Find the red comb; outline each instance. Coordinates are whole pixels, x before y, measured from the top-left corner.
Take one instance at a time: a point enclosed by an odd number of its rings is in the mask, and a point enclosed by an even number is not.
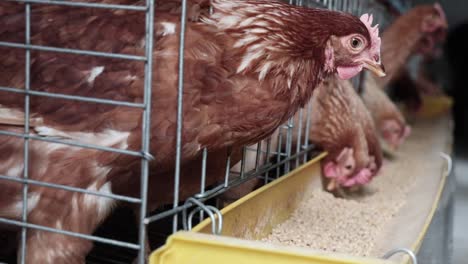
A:
[[[373,15],[365,14],[360,17],[361,22],[367,27],[365,28],[367,28],[371,38],[371,49],[380,53],[380,49],[381,41],[379,34],[378,24],[373,27],[372,26],[373,19]]]
[[[434,8],[438,11],[439,15],[440,16],[442,20],[446,22],[447,20],[446,21],[446,16],[444,11],[442,7],[439,3],[435,3],[434,6]]]

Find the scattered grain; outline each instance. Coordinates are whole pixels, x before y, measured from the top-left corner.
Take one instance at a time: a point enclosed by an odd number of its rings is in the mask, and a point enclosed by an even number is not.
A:
[[[440,165],[441,160],[437,155],[439,151],[442,151],[447,138],[441,135],[447,134],[447,128],[438,124],[427,122],[422,122],[413,128],[413,134],[398,153],[398,157],[392,161],[385,161],[381,174],[372,181],[364,192],[347,200],[334,197],[330,194],[318,189],[297,209],[290,219],[275,228],[270,236],[261,240],[275,244],[286,245],[291,245],[319,250],[344,253],[360,256],[370,256],[378,235],[384,231],[385,227],[405,203],[407,194],[415,183],[415,177],[422,176],[429,170],[434,169],[435,164]]]

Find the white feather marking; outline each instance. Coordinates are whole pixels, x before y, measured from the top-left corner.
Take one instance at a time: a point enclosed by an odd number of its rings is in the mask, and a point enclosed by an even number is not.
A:
[[[255,15],[254,17],[251,17],[244,20],[238,25],[242,27],[243,27],[251,25],[256,19]]]
[[[94,170],[93,175],[98,178],[107,176],[107,175],[111,170],[113,168],[106,166],[101,166],[96,163],[94,163]]]
[[[99,75],[104,71],[105,67],[103,66],[99,66],[97,67],[93,67],[95,68],[91,69],[89,76],[87,80],[88,83],[92,84]]]
[[[247,30],[247,33],[259,34],[263,34],[269,32],[264,28],[252,28],[254,29]]]
[[[259,79],[260,81],[264,80],[266,76],[270,70],[271,66],[272,66],[272,62],[270,61],[267,62],[263,65],[259,74]]]
[[[130,74],[126,76],[125,75],[124,79],[129,81],[133,81],[138,79],[139,78],[135,75],[130,75]]]
[[[87,143],[110,147],[118,144],[117,148],[124,149],[128,148],[128,142],[127,142],[130,132],[126,132],[109,129],[104,130],[104,131],[99,133],[83,132],[66,132],[62,131],[52,128],[44,126],[35,127],[35,131],[40,135],[46,137],[61,137]]]
[[[18,217],[22,214],[23,206],[23,202],[24,201],[20,200],[9,205],[6,209],[2,209],[1,213],[0,211],[0,216],[3,216]],[[28,195],[27,208],[27,212],[28,214],[36,207],[38,203],[40,198],[40,194],[34,193],[29,193]]]
[[[258,38],[257,36],[253,35],[254,36],[249,36],[239,39],[234,45],[235,48],[239,48],[244,46],[248,44],[257,40]]]
[[[78,195],[80,194],[76,193],[75,193],[72,198],[72,210],[75,211],[79,210]]]
[[[61,230],[63,229],[63,225],[61,221],[59,220],[58,219],[55,225],[55,228]]]
[[[107,215],[116,203],[116,201],[112,199],[93,195],[89,194],[85,194],[83,198],[83,204],[88,208],[92,208],[94,207],[96,211],[97,217],[100,220],[107,216]],[[91,191],[98,191],[104,194],[112,194],[111,188],[111,184],[112,183],[108,182],[101,186],[99,190],[97,190],[97,184],[96,182],[87,188],[87,189]]]
[[[268,22],[264,21],[260,21],[255,24],[257,26],[266,27],[270,26]]]
[[[161,23],[164,29],[162,35],[164,36],[172,34],[175,34],[176,30],[176,24],[168,22],[163,22]]]
[[[225,16],[221,17],[220,22],[219,20],[219,25],[224,28],[232,27],[233,26],[238,24],[241,19],[239,16],[236,16],[232,15],[230,16]]]
[[[15,177],[20,177],[20,176],[22,173],[24,168],[24,164],[22,163],[18,164],[18,165],[8,169],[6,173],[5,174],[6,176]]]
[[[244,56],[242,61],[240,65],[237,70],[237,73],[239,73],[245,70],[254,60],[259,58],[264,55],[265,51],[262,47],[264,45],[260,44],[257,44],[250,47],[249,48],[247,54]]]

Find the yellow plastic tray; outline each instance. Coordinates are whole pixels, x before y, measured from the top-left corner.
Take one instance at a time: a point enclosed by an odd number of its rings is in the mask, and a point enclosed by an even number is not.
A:
[[[303,198],[320,185],[320,162],[327,153],[323,153],[316,158],[293,171],[287,175],[251,193],[221,210],[223,217],[223,228],[221,236],[211,235],[211,220],[207,219],[198,225],[191,232],[178,232],[169,237],[166,244],[153,253],[150,257],[150,264],[220,264],[242,264],[246,263],[263,264],[278,264],[282,263],[295,264],[367,264],[396,263],[376,258],[362,258],[341,254],[337,254],[294,247],[279,246],[252,240],[258,240],[269,235],[274,227],[288,219],[292,213],[296,210]],[[425,207],[423,222],[412,232],[412,241],[406,246],[416,254],[420,247],[439,202],[445,183],[444,171],[441,171],[438,178],[432,187],[432,195]],[[408,257],[404,256],[399,258],[391,258],[398,263],[411,263]],[[451,145],[441,151],[451,152]]]
[[[220,264],[242,264],[246,263],[265,264],[278,264],[282,263],[295,264],[381,264],[390,262],[377,259],[370,259],[320,252],[293,247],[283,247],[246,239],[259,239],[269,234],[275,226],[285,221],[296,209],[305,196],[320,179],[320,161],[327,153],[322,153],[321,155],[285,176],[253,192],[223,209],[223,227],[222,236],[210,235],[211,229],[211,220],[207,219],[198,225],[190,232],[178,232],[169,237],[167,243],[151,255],[150,264],[183,264],[187,263]]]
[[[443,95],[441,96],[423,96],[423,106],[419,114],[417,115],[420,117],[428,118],[440,116],[445,114],[450,111],[453,105],[453,100],[452,98],[448,96]]]

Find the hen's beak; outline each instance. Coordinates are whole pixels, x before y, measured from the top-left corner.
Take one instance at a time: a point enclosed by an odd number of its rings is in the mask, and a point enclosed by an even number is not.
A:
[[[379,77],[384,77],[386,76],[385,69],[383,65],[384,64],[374,62],[369,60],[365,60],[363,66],[365,68],[369,70],[375,74]]]

